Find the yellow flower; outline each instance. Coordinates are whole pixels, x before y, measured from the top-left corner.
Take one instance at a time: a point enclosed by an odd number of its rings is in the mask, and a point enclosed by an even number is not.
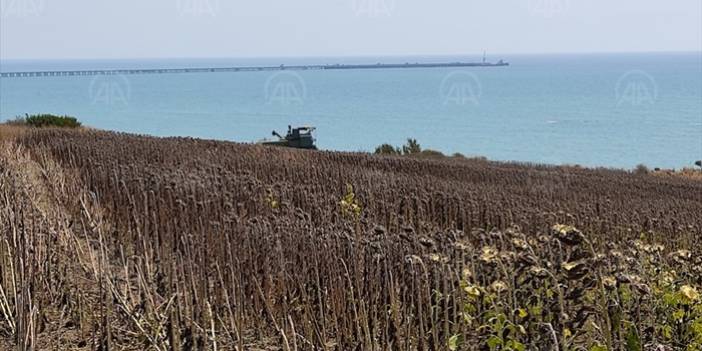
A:
[[[687,285],[685,285],[680,288],[680,293],[686,298],[691,301],[696,301],[699,297],[700,296],[698,291],[694,287]]]
[[[357,201],[353,192],[353,186],[347,183],[347,192],[340,202],[341,209],[344,214],[349,215],[354,215],[357,217],[359,217],[362,211],[362,207]]]
[[[470,268],[466,267],[467,268],[463,268],[462,273],[463,279],[466,280],[470,279],[473,275],[473,274]]]
[[[566,328],[564,328],[563,331],[563,336],[566,338],[568,338],[572,336],[572,331],[570,329]]]

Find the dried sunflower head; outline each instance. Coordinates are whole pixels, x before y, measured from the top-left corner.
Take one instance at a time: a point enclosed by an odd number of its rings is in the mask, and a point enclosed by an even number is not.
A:
[[[565,272],[567,277],[572,280],[577,280],[583,277],[588,273],[589,269],[585,261],[581,260],[579,261],[562,263],[561,267]]]
[[[680,288],[680,292],[682,296],[691,302],[695,302],[699,299],[700,295],[696,288],[688,285],[684,285]]]
[[[470,251],[471,247],[470,244],[466,244],[461,242],[456,242],[454,245],[455,248],[462,251]]]
[[[688,250],[686,250],[682,249],[684,250],[679,250],[670,254],[670,257],[675,261],[682,264],[688,261],[692,258],[692,253]]]
[[[641,284],[642,280],[639,276],[631,274],[625,274],[621,273],[616,276],[618,283],[623,284],[627,284],[636,285]]]
[[[481,251],[480,260],[488,263],[495,262],[499,254],[499,252],[496,248],[489,246],[484,246]]]
[[[522,250],[526,250],[529,246],[527,242],[524,240],[519,238],[515,238],[513,239],[512,240],[512,244],[513,244],[515,248]]]
[[[617,284],[617,280],[615,277],[611,276],[606,276],[602,278],[602,282],[605,288],[612,290],[616,288]]]
[[[677,276],[677,272],[673,270],[663,272],[661,276],[661,281],[663,284],[668,286],[673,284],[675,281]]]
[[[511,262],[515,260],[517,256],[515,252],[509,251],[504,252],[500,253],[499,258],[504,262]]]
[[[493,282],[489,287],[490,290],[494,292],[499,293],[504,291],[508,289],[508,288],[507,284],[502,281],[498,280],[498,281]]]
[[[580,244],[585,241],[585,237],[583,233],[574,227],[572,226],[558,224],[551,227],[556,236],[558,240],[567,245],[575,246]]]
[[[625,257],[623,253],[620,251],[616,250],[612,250],[611,249],[610,254],[613,258],[615,258],[619,260],[623,259]]]
[[[405,257],[405,261],[411,264],[423,264],[422,258],[416,255],[408,255]]]
[[[468,285],[463,288],[463,289],[468,295],[469,296],[473,298],[477,298],[481,296],[481,293],[480,288],[474,285]]]
[[[642,251],[646,251],[647,247],[650,251],[650,245],[648,245],[644,243],[640,240],[635,240],[633,243],[633,245],[637,250]]]
[[[539,267],[533,266],[529,268],[529,273],[536,277],[541,278],[545,278],[549,276],[548,272],[546,269]]]
[[[433,254],[429,254],[428,257],[431,261],[436,262],[441,262],[441,263],[449,261],[448,260],[448,258],[447,258],[435,253],[431,253]]]
[[[550,237],[546,235],[539,235],[537,238],[537,240],[541,243],[548,243],[550,241]]]

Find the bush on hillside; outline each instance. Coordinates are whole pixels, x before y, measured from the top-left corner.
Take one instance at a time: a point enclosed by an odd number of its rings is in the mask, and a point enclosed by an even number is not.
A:
[[[405,155],[409,155],[421,153],[422,151],[420,144],[418,143],[416,139],[408,138],[406,143],[402,148],[404,156]]]
[[[638,164],[640,165],[637,165],[634,171],[635,174],[640,175],[644,175],[649,173],[650,172],[648,167],[647,166],[643,164]]]
[[[398,148],[396,148],[389,144],[386,143],[381,145],[376,148],[374,153],[376,154],[383,155],[399,155],[403,152]]]
[[[408,138],[406,144],[401,147],[395,147],[391,145],[386,143],[379,146],[375,149],[375,154],[388,155],[407,155],[420,154],[422,151],[420,144],[418,143],[416,139]]]
[[[75,117],[65,116],[59,116],[50,114],[46,114],[30,115],[27,114],[24,118],[17,118],[13,123],[26,125],[34,127],[53,127],[76,128],[81,126],[81,124]]]
[[[444,158],[446,157],[442,152],[434,150],[428,149],[424,149],[426,150],[423,150],[418,153],[412,154],[413,156],[423,158]]]

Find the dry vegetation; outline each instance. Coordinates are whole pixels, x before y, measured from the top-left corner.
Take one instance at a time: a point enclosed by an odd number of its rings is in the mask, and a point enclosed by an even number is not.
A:
[[[698,350],[702,349],[702,301],[698,293],[702,282],[702,183],[676,177],[664,178],[617,171],[494,163],[477,160],[427,160],[328,152],[312,152],[188,139],[161,139],[94,131],[36,130],[2,142],[0,153],[0,330],[0,348],[41,349],[162,350]]]
[[[653,174],[657,176],[664,177],[679,177],[688,179],[693,180],[702,181],[702,169],[696,168],[684,168],[680,170],[669,170],[665,169],[654,171]]]

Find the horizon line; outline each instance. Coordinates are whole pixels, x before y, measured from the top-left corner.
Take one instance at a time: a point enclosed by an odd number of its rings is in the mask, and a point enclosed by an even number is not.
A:
[[[216,56],[182,56],[178,57],[170,56],[152,57],[154,56],[134,57],[92,57],[88,58],[82,57],[63,57],[41,58],[14,58],[0,57],[0,61],[84,61],[117,60],[168,60],[191,59],[272,59],[291,58],[295,59],[304,58],[359,58],[392,57],[431,57],[454,56],[482,56],[482,53],[434,53],[430,54],[414,53],[406,54],[371,54],[349,55],[282,55],[278,56],[270,55]],[[681,54],[685,53],[702,55],[702,49],[697,50],[673,50],[651,51],[593,51],[571,52],[530,52],[488,53],[488,56],[496,57],[502,55],[534,56],[557,55],[593,55],[610,54],[614,55],[635,54]]]

